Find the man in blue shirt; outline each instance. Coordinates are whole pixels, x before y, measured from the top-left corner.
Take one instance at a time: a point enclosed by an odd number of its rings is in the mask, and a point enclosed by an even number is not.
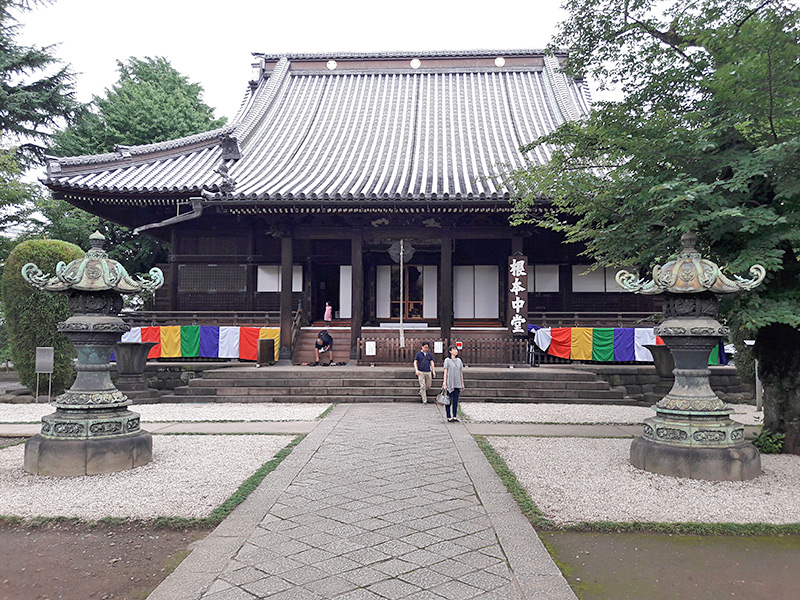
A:
[[[427,403],[427,390],[431,388],[432,384],[432,380],[435,376],[435,369],[433,357],[429,350],[429,343],[424,341],[421,345],[421,350],[416,355],[414,361],[415,374],[418,378],[420,387],[420,393],[422,400],[422,404]]]

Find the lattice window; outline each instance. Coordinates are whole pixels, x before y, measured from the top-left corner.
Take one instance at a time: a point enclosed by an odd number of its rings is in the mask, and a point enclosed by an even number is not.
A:
[[[210,255],[222,255],[227,256],[242,255],[247,253],[247,238],[242,236],[238,237],[196,236],[188,236],[180,239],[179,245],[181,254]]]
[[[180,292],[245,292],[247,281],[246,265],[180,265],[178,286]]]
[[[246,303],[246,294],[242,293],[216,293],[212,294],[196,293],[179,293],[178,298],[179,310],[186,311],[192,310],[205,311],[240,311],[247,310]]]

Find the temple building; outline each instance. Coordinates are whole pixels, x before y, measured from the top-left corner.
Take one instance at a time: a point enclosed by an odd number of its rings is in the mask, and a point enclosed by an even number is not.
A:
[[[547,162],[551,151],[545,145],[523,156],[519,147],[588,112],[590,101],[587,82],[566,77],[558,68],[565,55],[546,56],[539,50],[404,53],[257,55],[252,77],[237,116],[223,128],[179,139],[144,146],[120,147],[110,154],[50,159],[45,183],[57,198],[170,244],[169,264],[162,265],[167,282],[155,299],[155,315],[204,314],[272,314],[279,323],[281,356],[291,357],[294,325],[307,325],[321,322],[327,301],[333,306],[335,324],[349,328],[350,356],[355,359],[365,330],[389,330],[402,320],[404,327],[426,329],[432,339],[452,339],[459,330],[482,328],[507,336],[528,326],[558,315],[591,323],[591,317],[651,312],[652,300],[621,294],[610,271],[586,272],[588,260],[579,256],[580,247],[563,244],[559,234],[531,226],[510,227],[511,197],[503,185],[504,173],[532,162]],[[524,259],[524,275],[515,285],[509,274],[510,257]]]

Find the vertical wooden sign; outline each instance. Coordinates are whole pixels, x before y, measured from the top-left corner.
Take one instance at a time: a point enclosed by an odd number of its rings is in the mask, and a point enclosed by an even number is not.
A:
[[[508,257],[508,290],[509,308],[507,313],[509,316],[508,325],[512,336],[528,336],[528,286],[527,257],[517,255]]]

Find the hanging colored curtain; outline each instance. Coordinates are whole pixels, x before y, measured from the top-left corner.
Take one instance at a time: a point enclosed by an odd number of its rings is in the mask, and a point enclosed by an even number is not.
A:
[[[596,361],[601,361],[605,362],[614,361],[614,328],[594,328],[592,331],[592,355],[591,360]]]
[[[259,332],[259,339],[274,339],[274,359],[276,362],[279,358],[280,328],[261,328]]]
[[[239,345],[240,327],[223,326],[219,328],[219,345],[218,358],[239,358]]]
[[[551,343],[552,336],[551,335],[551,328],[541,328],[536,331],[534,337],[535,344],[539,347],[542,351],[547,352],[549,347]]]
[[[198,357],[200,354],[200,326],[180,326],[180,351],[182,357]]]
[[[592,360],[592,345],[593,341],[592,328],[584,327],[573,327],[571,333],[571,358],[575,360]]]
[[[257,361],[257,342],[259,335],[259,328],[249,327],[240,327],[239,348],[239,359]]]
[[[151,327],[145,327],[141,328],[141,342],[154,342],[156,345],[152,347],[148,354],[148,358],[161,358],[161,335],[159,326],[155,326]]]
[[[652,355],[648,349],[643,346],[648,345],[656,345],[656,337],[652,328],[634,328],[635,354],[635,360],[642,362],[652,362],[653,358]]]
[[[613,345],[614,353],[614,360],[620,362],[629,362],[635,360],[635,347],[634,330],[631,328],[614,328],[614,335]]]
[[[180,326],[161,326],[161,358],[181,357]]]
[[[138,343],[142,342],[141,335],[141,328],[135,327],[130,330],[124,333],[121,338],[120,342],[133,343]]]
[[[200,326],[199,345],[199,356],[206,358],[217,358],[219,354],[219,350],[220,328],[216,326]]]
[[[551,328],[551,342],[548,350],[548,354],[566,359],[570,358],[571,350],[571,328]]]

